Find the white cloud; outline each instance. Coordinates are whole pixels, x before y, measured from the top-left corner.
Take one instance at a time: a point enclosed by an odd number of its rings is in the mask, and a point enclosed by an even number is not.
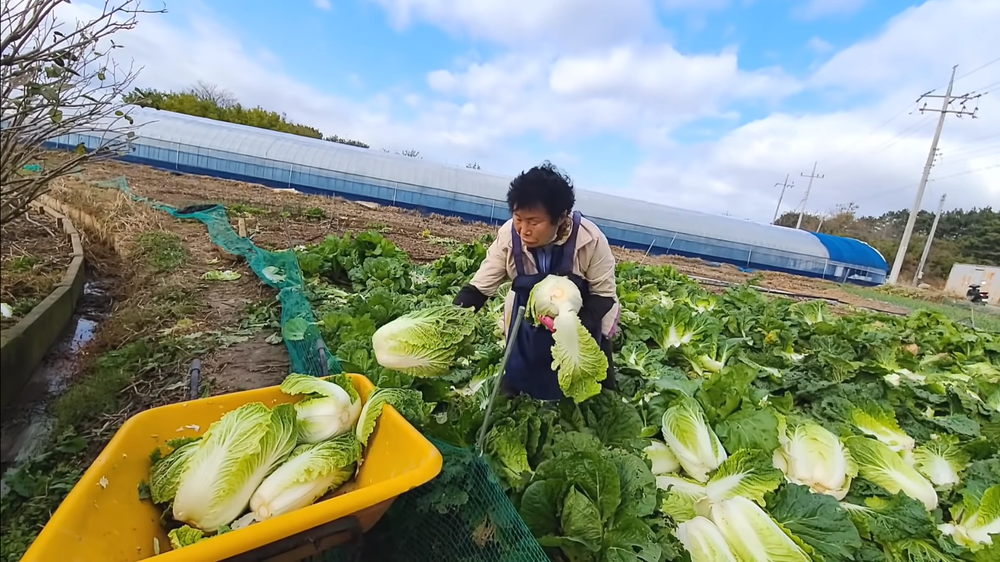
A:
[[[792,10],[795,16],[805,20],[812,20],[835,15],[848,15],[858,12],[867,2],[867,0],[807,0],[804,5],[797,6]]]
[[[814,36],[807,42],[807,46],[812,50],[817,53],[823,54],[829,52],[834,49],[833,45],[819,37]]]
[[[332,9],[332,5],[330,0],[313,0],[313,5],[322,10],[328,11]]]
[[[990,0],[934,0],[901,14],[875,36],[840,51],[806,77],[794,78],[779,69],[742,70],[735,47],[712,53],[680,53],[651,31],[646,38],[628,37],[613,25],[589,44],[585,32],[602,19],[620,26],[643,12],[645,3],[633,0],[616,5],[614,15],[595,2],[590,12],[564,0],[448,3],[443,0],[380,0],[401,25],[416,19],[512,46],[485,60],[471,56],[449,68],[427,70],[428,92],[388,91],[362,103],[330,95],[287,73],[278,61],[261,61],[262,46],[218,24],[209,8],[175,10],[171,17],[145,17],[136,31],[122,36],[126,54],[145,66],[138,85],[167,89],[184,88],[201,79],[233,91],[241,100],[287,113],[294,120],[390,149],[417,148],[425,158],[459,164],[476,161],[485,169],[512,173],[541,158],[562,154],[580,188],[599,187],[571,169],[596,157],[579,151],[577,143],[598,134],[611,134],[637,142],[643,163],[605,190],[686,207],[764,220],[771,218],[779,191],[772,186],[789,172],[797,181],[782,205],[792,207],[801,199],[806,181],[797,174],[809,171],[815,159],[826,178],[816,181],[808,209],[825,211],[840,203],[856,201],[866,213],[909,207],[929,144],[934,118],[904,112],[919,94],[946,81],[951,64],[961,62],[960,75],[986,63],[1000,50],[1000,37],[989,24],[1000,20],[1000,3]],[[980,170],[1000,162],[1000,151],[981,139],[1000,130],[1000,99],[986,95],[977,121],[949,118],[941,146],[944,155],[933,174],[926,206],[931,208],[943,189],[949,190],[948,206],[1000,205],[1000,168]],[[776,112],[746,124],[711,142],[684,145],[671,136],[677,128],[709,115],[717,123],[740,118],[739,109],[776,107],[785,96],[798,92],[826,101],[842,99],[842,112]],[[999,64],[961,79],[956,89],[964,91],[998,81]],[[550,153],[531,153],[520,139],[533,133],[554,142]],[[564,43],[559,51],[545,37],[546,33]],[[902,112],[895,120],[873,132],[877,125]],[[391,116],[409,114],[405,122]],[[75,2],[64,9],[83,9]]]
[[[420,20],[434,24],[459,37],[469,37],[517,48],[529,45],[533,48],[544,46],[565,49],[593,48],[656,33],[658,29],[652,2],[648,0],[618,0],[611,2],[604,0],[370,0],[385,8],[393,25],[401,30]]]

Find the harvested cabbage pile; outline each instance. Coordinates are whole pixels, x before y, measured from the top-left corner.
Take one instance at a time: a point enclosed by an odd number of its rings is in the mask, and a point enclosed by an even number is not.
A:
[[[148,493],[153,502],[164,507],[164,521],[177,522],[168,533],[172,547],[177,549],[207,538],[306,507],[339,488],[353,477],[361,463],[364,449],[385,404],[400,404],[404,409],[420,402],[419,394],[412,390],[375,389],[365,405],[346,375],[321,378],[291,373],[279,387],[287,394],[303,396],[298,402],[269,408],[261,403],[249,403],[225,414],[200,437],[171,441],[165,456],[160,449],[153,451]]]

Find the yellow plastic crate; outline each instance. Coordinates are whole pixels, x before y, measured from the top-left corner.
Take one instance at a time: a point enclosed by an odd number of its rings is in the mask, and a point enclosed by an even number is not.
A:
[[[149,477],[151,450],[175,438],[201,435],[224,414],[248,403],[261,402],[269,406],[297,401],[300,397],[286,395],[276,386],[163,406],[137,414],[124,424],[66,498],[25,555],[21,562],[132,562],[149,559],[158,562],[215,562],[246,553],[347,516],[357,517],[364,531],[370,530],[398,496],[433,479],[441,470],[442,458],[438,450],[393,408],[387,405],[365,451],[365,460],[354,482],[349,483],[334,496],[302,509],[233,531],[172,552],[170,542],[160,522],[161,511],[148,500],[139,500],[138,485]],[[364,375],[348,375],[364,401],[374,387]],[[268,560],[300,559],[336,542],[304,547],[292,555]],[[154,553],[154,538],[158,540],[160,555]]]

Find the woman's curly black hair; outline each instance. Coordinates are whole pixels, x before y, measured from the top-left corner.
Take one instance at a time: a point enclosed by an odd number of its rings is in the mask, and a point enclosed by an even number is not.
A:
[[[521,173],[510,184],[507,194],[508,209],[513,213],[517,209],[524,209],[541,207],[546,211],[553,223],[558,222],[572,210],[575,204],[574,186],[570,177],[561,171],[554,165],[546,160],[541,164]]]

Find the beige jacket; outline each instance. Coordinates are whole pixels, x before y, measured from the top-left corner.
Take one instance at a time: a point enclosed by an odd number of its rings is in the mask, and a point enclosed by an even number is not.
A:
[[[592,295],[614,298],[615,303],[602,321],[602,332],[606,337],[611,334],[619,315],[619,305],[617,301],[615,273],[615,260],[607,238],[594,223],[584,217],[580,221],[575,250],[574,273],[588,281]],[[486,257],[470,283],[484,294],[492,298],[503,283],[517,276],[513,250],[513,220],[508,220],[499,230],[496,238],[489,248]],[[537,266],[531,251],[524,251],[523,256],[525,274],[537,274]],[[504,330],[509,325],[515,294],[511,292],[507,295],[504,317]],[[562,228],[556,243],[561,244],[569,240],[570,228]]]

